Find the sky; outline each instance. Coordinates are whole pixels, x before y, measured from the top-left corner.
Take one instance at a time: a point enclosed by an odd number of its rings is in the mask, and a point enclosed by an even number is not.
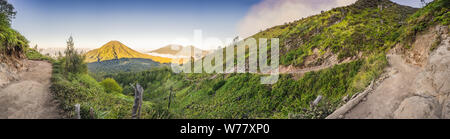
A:
[[[75,46],[79,48],[97,48],[112,40],[117,40],[134,49],[145,51],[156,49],[171,44],[192,45],[194,38],[194,30],[202,30],[202,38],[216,38],[224,42],[228,38],[233,38],[237,36],[246,37],[266,28],[288,22],[318,13],[323,10],[328,10],[335,7],[344,6],[352,3],[357,0],[9,0],[14,6],[18,12],[13,22],[13,27],[29,39],[32,46],[37,45],[41,48],[50,48],[65,47],[68,36],[74,36]],[[420,0],[392,0],[400,4],[415,7],[421,7]],[[213,43],[199,48],[203,49],[213,49],[213,45],[220,45]]]

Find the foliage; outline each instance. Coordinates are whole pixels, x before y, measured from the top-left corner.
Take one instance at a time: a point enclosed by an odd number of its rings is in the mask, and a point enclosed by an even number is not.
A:
[[[84,62],[85,56],[76,51],[74,47],[74,44],[72,36],[71,36],[67,42],[67,47],[65,51],[65,59],[64,68],[66,73],[87,73],[87,66]]]
[[[131,118],[132,107],[134,102],[132,97],[123,95],[119,93],[107,93],[98,82],[87,74],[77,73],[68,73],[68,77],[62,74],[66,71],[62,67],[63,61],[58,61],[53,64],[53,72],[51,89],[55,97],[60,103],[61,107],[66,113],[66,118],[74,117],[74,104],[81,104],[81,114],[83,119],[95,118],[100,119],[124,119]],[[142,107],[142,118],[148,119],[171,118],[167,111],[159,107],[154,106],[152,103],[145,101]],[[94,109],[94,117],[90,116],[89,112],[90,108]]]
[[[109,60],[99,62],[89,63],[88,62],[88,66],[89,72],[90,72],[94,74],[100,74],[105,75],[103,74],[109,73],[130,72],[137,72],[149,70],[153,68],[161,66],[163,64],[161,64],[149,59],[135,59],[121,58],[123,59]]]
[[[427,29],[432,26],[438,24],[446,26],[450,26],[450,11],[449,9],[450,5],[450,1],[446,0],[434,0],[433,2],[429,3],[429,4],[412,15],[407,19],[407,23],[408,24],[397,31],[402,33],[398,39],[398,42],[401,42],[404,46],[408,48],[415,39],[415,36],[419,33],[426,30]]]
[[[399,41],[427,28],[433,23],[448,25],[448,1],[442,0],[436,0],[414,14],[416,9],[398,5],[386,0],[361,0],[350,6],[338,8],[288,24],[274,27],[251,36],[257,38],[280,38],[281,46],[281,64],[300,66],[304,63],[305,58],[312,55],[314,49],[318,48],[321,54],[327,51],[331,51],[341,59],[363,54],[363,58],[348,63],[337,65],[323,70],[306,73],[300,77],[289,74],[280,75],[278,82],[272,85],[260,84],[261,74],[175,74],[167,67],[160,67],[140,72],[132,72],[120,71],[96,77],[98,81],[111,78],[117,81],[124,88],[121,95],[118,90],[113,93],[107,93],[96,80],[85,74],[70,73],[68,77],[63,76],[59,73],[54,74],[52,89],[63,104],[65,110],[73,113],[73,104],[82,103],[83,115],[91,106],[98,110],[95,115],[104,118],[129,118],[131,109],[133,89],[128,84],[133,83],[140,83],[144,88],[144,118],[195,118],[199,119],[210,118],[232,118],[236,119],[281,118],[319,119],[324,118],[342,104],[342,98],[351,96],[365,89],[371,82],[379,77],[388,64],[385,52]],[[311,107],[310,103],[320,95],[324,97],[317,106]],[[168,104],[170,92],[174,93],[170,108],[166,108]],[[61,72],[60,63],[54,66],[56,72]]]
[[[104,89],[107,93],[122,93],[123,89],[122,88],[114,79],[110,78],[107,78],[105,79],[101,82],[100,83],[101,87],[102,85]]]
[[[24,50],[29,47],[28,44],[29,43],[27,39],[18,32],[11,28],[11,19],[15,17],[13,16],[17,13],[14,11],[14,7],[5,0],[0,0],[0,57],[2,61],[4,56],[9,57],[15,57],[22,58],[22,54],[26,51]]]
[[[387,64],[384,53],[379,54],[371,55],[366,59],[335,66],[331,68],[315,72],[306,73],[304,76],[297,80],[293,79],[292,75],[280,75],[279,81],[273,85],[266,85],[260,84],[260,77],[263,75],[249,74],[178,74],[172,73],[168,68],[158,68],[148,71],[133,73],[120,73],[107,75],[106,78],[113,78],[121,84],[125,86],[130,83],[138,82],[145,85],[145,100],[151,102],[155,105],[161,107],[167,106],[170,87],[172,88],[175,96],[171,104],[170,113],[177,118],[254,118],[289,118],[290,115],[298,115],[290,118],[323,118],[341,104],[342,98],[348,95],[350,96],[363,89],[373,80],[377,78]],[[315,99],[319,95],[324,96],[323,102],[316,108],[310,108],[309,103]],[[123,94],[131,94],[126,91]]]
[[[26,57],[30,60],[43,60],[51,62],[55,62],[56,61],[52,58],[48,56],[44,55],[43,55],[34,49],[27,48],[26,51],[25,56],[26,54]]]
[[[15,19],[15,16],[17,13],[14,8],[12,4],[11,6],[10,2],[9,4],[7,0],[0,0],[0,14],[2,14],[6,16],[8,20],[9,21],[11,21],[14,17]]]
[[[304,66],[305,58],[314,54],[313,51],[315,49],[319,50],[318,56],[330,51],[338,56],[339,60],[360,55],[366,56],[385,51],[394,45],[401,32],[397,32],[409,15],[413,14],[417,10],[413,8],[399,5],[387,0],[359,0],[354,4],[344,7],[335,8],[329,11],[316,15],[312,16],[283,25],[273,27],[251,36],[253,38],[280,38],[280,63],[284,65]]]

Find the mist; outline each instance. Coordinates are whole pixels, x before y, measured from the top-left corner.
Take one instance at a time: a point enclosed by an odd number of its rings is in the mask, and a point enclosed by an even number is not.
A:
[[[274,26],[297,20],[305,17],[313,15],[318,14],[322,11],[329,10],[333,8],[338,7],[349,5],[357,1],[355,0],[263,0],[263,1],[251,7],[250,11],[247,14],[238,24],[237,28],[239,34],[241,38],[245,38],[257,33],[258,32]]]

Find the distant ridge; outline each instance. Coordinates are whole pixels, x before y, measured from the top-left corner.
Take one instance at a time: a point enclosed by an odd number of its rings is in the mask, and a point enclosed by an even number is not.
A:
[[[162,63],[169,63],[173,60],[172,59],[144,54],[136,51],[130,48],[118,41],[111,41],[106,44],[101,47],[102,48],[95,49],[90,51],[85,54],[87,63],[98,62],[102,61],[118,59],[127,58],[133,58],[150,59],[157,62]]]
[[[203,50],[202,50],[193,46],[186,46],[184,47],[180,45],[168,45],[167,46],[148,52],[150,53],[154,53],[166,55],[171,55],[176,56],[187,57],[194,56],[194,52],[199,52],[201,53],[201,57],[205,56],[210,52]]]

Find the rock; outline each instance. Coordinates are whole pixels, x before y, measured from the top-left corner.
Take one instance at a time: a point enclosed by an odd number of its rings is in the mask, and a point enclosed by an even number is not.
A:
[[[317,106],[320,101],[322,100],[323,96],[321,95],[319,95],[312,103],[313,106]]]
[[[346,96],[342,98],[343,103],[344,102],[347,102],[349,98],[349,95],[346,95]]]
[[[394,118],[397,119],[436,119],[440,117],[436,115],[436,111],[438,108],[437,103],[435,99],[426,98],[417,96],[413,96],[413,97],[408,98],[403,101],[398,108],[394,113]]]
[[[450,98],[446,98],[448,99],[444,101],[443,106],[442,114],[441,118],[444,119],[450,119]]]

